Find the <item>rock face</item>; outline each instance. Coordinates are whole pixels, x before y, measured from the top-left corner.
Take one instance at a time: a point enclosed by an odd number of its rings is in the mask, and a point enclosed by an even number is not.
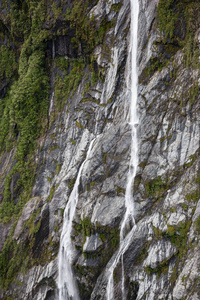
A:
[[[3,253],[8,253],[7,263],[9,267],[1,276],[7,277],[1,280],[2,289],[0,295],[1,299],[47,300],[56,299],[58,272],[57,258],[64,211],[80,167],[84,160],[91,140],[96,137],[91,153],[83,167],[79,187],[79,198],[75,214],[72,235],[72,239],[76,249],[73,267],[81,299],[106,299],[106,290],[107,282],[106,271],[117,252],[119,245],[119,227],[125,210],[124,201],[130,157],[131,131],[129,124],[130,93],[127,84],[130,14],[130,1],[108,1],[100,0],[88,5],[87,18],[95,18],[97,26],[104,20],[108,23],[103,40],[92,50],[94,61],[92,66],[86,62],[83,67],[74,73],[70,59],[81,60],[85,47],[84,42],[74,49],[70,43],[74,33],[73,29],[68,36],[59,35],[54,39],[47,42],[48,55],[54,60],[50,62],[49,73],[51,88],[48,123],[48,127],[43,136],[38,139],[34,156],[35,176],[30,195],[20,215],[0,225],[1,238],[0,247]],[[193,24],[190,42],[186,42],[184,32],[179,38],[180,46],[168,36],[165,41],[159,25],[158,8],[163,6],[163,1],[151,0],[140,0],[138,43],[138,110],[139,118],[138,133],[139,163],[134,185],[135,218],[137,226],[128,249],[124,255],[126,299],[188,299],[200,299],[200,179],[199,175],[200,159],[200,94],[199,42],[200,18]],[[2,181],[0,187],[3,196],[5,188],[5,178],[16,164],[15,147],[9,154],[3,153],[1,157]],[[114,289],[115,299],[122,299],[121,288],[121,261],[114,272]],[[58,17],[55,29],[71,26]],[[70,1],[54,1],[65,10],[72,5]],[[11,184],[10,189],[15,201],[20,201],[19,193]],[[79,73],[82,73],[77,85],[70,85],[71,75],[75,77]],[[63,59],[67,65],[61,68],[57,59]],[[71,86],[70,94],[59,95],[66,89]],[[194,1],[194,7],[189,7],[191,14],[198,4]],[[59,99],[62,96],[62,109],[59,110]],[[187,26],[187,20],[183,20],[182,27]],[[15,178],[13,174],[12,181],[15,187]],[[48,22],[42,26],[49,28]],[[16,259],[16,265],[10,264]],[[2,263],[6,257],[1,256]]]

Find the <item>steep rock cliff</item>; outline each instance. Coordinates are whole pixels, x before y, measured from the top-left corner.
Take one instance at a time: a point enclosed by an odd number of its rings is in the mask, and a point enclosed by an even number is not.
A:
[[[107,270],[115,255],[119,245],[119,226],[125,211],[124,202],[130,156],[131,134],[129,122],[130,92],[127,81],[128,71],[128,55],[130,39],[130,1],[101,1],[86,1],[80,6],[78,2],[63,1],[7,2],[1,1],[2,52],[8,56],[12,69],[8,69],[2,58],[1,66],[5,73],[1,76],[2,116],[1,127],[5,130],[2,134],[1,177],[1,274],[1,299],[56,299],[57,291],[58,265],[57,259],[64,211],[81,165],[85,159],[90,142],[95,138],[91,152],[82,169],[79,187],[79,197],[73,224],[72,239],[76,249],[73,267],[81,299],[106,299]],[[199,75],[200,21],[198,1],[172,1],[140,0],[138,43],[138,109],[139,119],[138,132],[139,164],[134,185],[135,218],[137,226],[128,249],[124,256],[126,299],[199,299],[199,254],[200,215],[199,200],[199,166],[200,122]],[[121,299],[121,262],[114,271],[114,287],[116,299]],[[17,17],[24,22],[16,23]],[[34,102],[39,104],[32,109]],[[30,103],[26,108],[27,98]],[[29,87],[28,93],[23,91]]]

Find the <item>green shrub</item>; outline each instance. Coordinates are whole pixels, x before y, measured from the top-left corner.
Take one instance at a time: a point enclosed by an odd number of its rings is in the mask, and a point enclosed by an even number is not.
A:
[[[15,57],[18,53],[6,46],[1,46],[0,57],[1,79],[5,76],[7,80],[12,79],[11,84],[5,98],[0,100],[0,151],[10,151],[12,147],[16,146],[16,152],[15,156],[16,162],[14,167],[5,180],[4,187],[4,198],[0,208],[0,220],[6,222],[14,215],[18,215],[29,198],[34,178],[34,174],[36,166],[33,165],[33,155],[37,138],[43,133],[47,125],[48,106],[49,96],[49,79],[46,67],[46,61],[45,54],[46,46],[40,34],[37,39],[37,34],[40,33],[42,23],[45,10],[43,1],[31,3],[30,6],[19,1],[12,1],[11,10],[9,16],[11,24],[11,32],[16,36],[22,37],[25,39],[22,46],[18,66]],[[14,205],[11,197],[10,188],[12,177],[16,173],[20,174],[16,185],[18,192],[18,202]],[[31,27],[25,27],[28,23],[24,22],[27,17],[32,22]],[[30,19],[30,10],[32,14]]]
[[[154,197],[158,197],[162,195],[167,188],[167,185],[162,181],[161,177],[157,177],[156,179],[152,180],[149,181],[145,183],[146,192],[148,197],[150,196]]]
[[[17,69],[17,65],[16,61],[15,54],[14,50],[13,50],[8,47],[4,45],[3,44],[0,48],[0,80],[1,80],[5,77],[8,82],[14,74],[15,74]]]

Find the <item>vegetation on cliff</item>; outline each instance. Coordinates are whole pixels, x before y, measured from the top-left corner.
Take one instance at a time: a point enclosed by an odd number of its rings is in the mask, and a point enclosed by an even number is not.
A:
[[[87,85],[86,90],[97,81],[95,62],[93,55],[93,51],[96,45],[102,44],[106,31],[114,25],[113,21],[108,21],[106,16],[101,19],[98,25],[94,17],[88,15],[91,8],[97,2],[89,0],[84,2],[74,1],[72,5],[67,1],[50,1],[40,0],[30,1],[12,0],[11,2],[3,1],[0,10],[0,37],[2,45],[0,49],[0,86],[1,90],[0,109],[0,146],[1,158],[15,148],[13,165],[9,173],[5,172],[1,173],[4,184],[3,197],[0,206],[0,221],[4,223],[14,222],[13,228],[0,256],[1,276],[0,285],[6,289],[17,273],[24,268],[19,251],[25,256],[30,255],[29,266],[33,264],[30,253],[34,244],[35,235],[39,229],[35,231],[28,243],[23,245],[13,242],[12,237],[16,223],[26,202],[30,199],[37,166],[34,158],[36,151],[38,138],[44,136],[48,129],[49,124],[48,115],[50,88],[50,79],[52,70],[58,73],[54,84],[57,109],[57,113],[62,110],[68,97],[73,95],[83,76],[83,70],[88,64],[91,79]],[[71,50],[69,61],[55,53],[53,47],[57,42],[57,38],[69,37],[67,44]],[[115,4],[113,10],[118,11],[120,6]],[[11,188],[14,181],[14,190]]]
[[[95,89],[95,85],[103,86],[108,64],[104,67],[96,62],[97,55],[93,53],[96,46],[101,45],[101,56],[110,57],[113,40],[111,36],[105,42],[105,35],[116,24],[115,17],[109,19],[103,15],[97,21],[90,10],[98,2],[94,0],[76,1],[30,0],[3,0],[0,9],[0,141],[1,164],[9,154],[12,158],[7,167],[1,172],[0,199],[0,222],[12,225],[0,256],[0,286],[7,292],[12,284],[21,285],[14,280],[19,273],[25,274],[32,266],[43,265],[56,257],[59,243],[53,236],[61,228],[63,209],[59,208],[54,216],[57,221],[53,232],[40,233],[44,227],[44,222],[49,223],[49,216],[43,216],[39,204],[32,214],[28,221],[24,222],[21,237],[16,241],[13,237],[16,225],[25,205],[32,197],[31,193],[37,174],[45,163],[49,152],[52,157],[47,178],[51,189],[44,205],[49,205],[58,186],[53,180],[63,167],[57,156],[63,151],[55,141],[59,131],[65,131],[61,115],[64,110],[69,111],[82,81],[80,102],[74,109],[74,113],[82,109],[87,118],[83,119],[77,114],[74,120],[74,131],[78,134],[69,138],[69,144],[74,154],[79,144],[79,138],[90,122],[94,128],[97,123],[111,123],[116,112],[123,110],[114,103],[123,88],[124,74],[126,54],[121,65],[117,68],[116,92],[99,105],[100,99],[92,96],[102,92]],[[184,89],[180,80],[174,83],[181,71],[199,70],[199,42],[196,35],[200,22],[200,1],[178,0],[159,0],[156,17],[153,21],[151,29],[160,33],[154,44],[156,55],[149,60],[139,82],[144,86],[149,82],[154,74],[163,70],[167,66],[172,69],[169,78],[162,79],[155,98],[149,106],[146,98],[144,107],[152,120],[155,116],[151,114],[158,98],[161,103],[158,114],[167,113],[169,105],[171,110],[167,120],[168,128],[160,134],[161,122],[157,127],[146,141],[154,145],[159,141],[160,153],[164,144],[170,145],[176,137],[171,127],[175,117],[186,118],[186,114],[183,109],[188,105],[190,109],[196,104],[199,93],[199,84],[192,77],[188,79],[188,89]],[[123,208],[119,208],[120,213],[111,226],[92,223],[91,218],[87,216],[74,221],[73,239],[81,259],[74,267],[82,297],[89,297],[98,277],[119,245],[119,226]],[[110,153],[101,149],[101,160],[96,152],[96,160],[100,161],[92,172],[90,179],[81,181],[80,188],[81,200],[88,196],[94,201],[102,197],[98,204],[102,204],[105,198],[109,209],[109,201],[115,197],[122,202],[125,192],[121,174],[111,177],[117,171],[128,151],[124,146],[122,154],[109,148]],[[184,173],[197,163],[199,155],[198,149],[188,161],[168,172],[157,175],[152,172],[152,178],[142,178],[142,171],[151,165],[147,157],[139,166],[141,173],[136,177],[135,192],[139,194],[138,206],[145,203],[141,210],[140,220],[149,214],[151,209],[159,210],[169,190],[174,188]],[[152,244],[162,240],[168,241],[177,248],[177,253],[154,268],[148,265],[143,269],[148,276],[161,276],[167,272],[172,261],[174,265],[170,283],[172,288],[189,250],[197,244],[188,241],[189,230],[194,224],[195,235],[200,233],[200,217],[193,223],[188,217],[177,225],[167,225],[165,232],[153,226]],[[171,208],[172,214],[176,209],[191,210],[193,215],[200,193],[197,187],[200,178],[192,177],[196,189],[186,192],[184,203]],[[127,256],[138,267],[147,257],[151,241],[149,238],[133,258],[129,252]],[[101,245],[96,252],[84,252],[84,242],[93,235],[98,236]],[[159,95],[168,89],[174,90],[179,85],[184,93],[175,99],[168,98],[165,102]],[[100,115],[94,116],[99,120],[94,120],[93,113],[95,105],[99,108],[106,107],[108,118]],[[52,139],[44,156],[38,161],[44,145],[42,141],[50,134]],[[138,281],[129,282],[131,297],[136,297],[139,287]],[[70,193],[75,182],[75,174],[66,180],[66,193]],[[122,6],[122,1],[111,6],[112,15],[116,16]],[[178,66],[174,58],[179,50],[183,54],[184,60]],[[48,114],[50,98],[54,94],[54,110],[52,116]],[[128,31],[128,27],[120,33],[126,45]],[[114,279],[116,284],[120,284],[121,279],[115,270]],[[112,188],[113,183],[106,180],[110,177],[118,183]],[[58,139],[68,139],[67,135],[58,135]],[[146,40],[143,50],[150,40],[150,35]],[[162,213],[167,221],[166,208]],[[61,43],[67,45],[66,49],[61,49]],[[57,120],[56,130],[51,130]],[[167,145],[162,155],[167,155]],[[80,165],[81,161],[76,161],[77,169]],[[116,269],[120,273],[120,262]],[[119,129],[113,140],[118,138]],[[86,155],[83,150],[82,159]],[[95,207],[96,203],[90,205]]]

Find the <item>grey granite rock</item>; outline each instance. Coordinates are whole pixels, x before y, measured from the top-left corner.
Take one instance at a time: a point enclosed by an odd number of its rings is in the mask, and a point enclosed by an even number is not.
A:
[[[35,236],[35,253],[40,256],[41,248],[50,253],[49,259],[32,267],[24,274],[18,274],[16,279],[23,285],[14,284],[8,292],[1,292],[0,297],[12,296],[15,288],[15,299],[56,300],[57,288],[56,284],[58,277],[57,256],[63,219],[63,211],[68,201],[79,170],[85,158],[91,141],[95,139],[90,155],[84,164],[80,178],[79,191],[79,198],[74,218],[72,237],[75,247],[74,274],[81,292],[81,299],[106,299],[107,272],[117,253],[119,238],[119,227],[125,211],[125,194],[130,157],[131,129],[129,124],[130,102],[130,92],[127,88],[128,64],[127,58],[129,43],[130,5],[129,1],[124,1],[118,12],[112,11],[112,5],[120,2],[99,0],[88,14],[96,17],[99,24],[104,16],[108,16],[109,20],[116,19],[115,26],[107,31],[103,44],[96,47],[93,54],[105,77],[104,82],[98,80],[91,89],[87,91],[87,101],[83,101],[83,92],[89,72],[84,75],[74,95],[66,100],[66,105],[54,122],[50,119],[56,110],[55,95],[52,87],[49,109],[50,126],[46,135],[41,139],[35,159],[38,166],[30,200],[26,204],[14,230],[13,241],[22,242],[28,238],[28,232],[23,226],[38,208],[40,209],[35,222],[40,221],[42,225]],[[199,232],[198,223],[200,214],[199,195],[199,175],[200,163],[199,159],[200,137],[200,99],[198,94],[191,105],[189,97],[192,86],[196,83],[200,86],[200,71],[192,67],[187,68],[184,62],[184,49],[178,51],[165,67],[145,77],[145,71],[152,59],[158,56],[155,45],[160,36],[156,21],[158,0],[140,0],[138,43],[138,105],[139,123],[138,127],[139,161],[133,192],[135,211],[136,228],[132,236],[130,245],[124,255],[126,299],[145,300],[200,299],[199,292],[200,271],[199,266]],[[121,290],[121,261],[116,267],[114,288],[116,300],[122,299]],[[14,148],[7,157],[2,157],[1,166],[3,172],[13,165]],[[1,250],[12,226],[0,225],[2,239],[0,245]],[[60,49],[60,55],[66,55],[64,42],[60,39],[56,49]],[[199,31],[194,35],[199,44]],[[0,189],[3,193],[3,180]]]

